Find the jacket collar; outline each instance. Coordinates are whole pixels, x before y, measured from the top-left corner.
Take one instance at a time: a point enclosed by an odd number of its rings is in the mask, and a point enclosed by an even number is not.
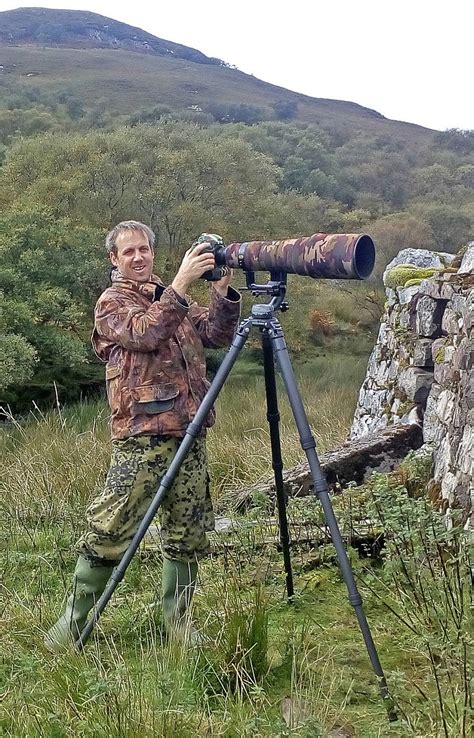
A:
[[[161,279],[153,273],[149,282],[139,282],[125,278],[118,268],[114,268],[111,272],[110,277],[112,284],[116,287],[133,291],[143,295],[149,299],[154,300],[156,287],[158,285],[164,288],[165,286]]]

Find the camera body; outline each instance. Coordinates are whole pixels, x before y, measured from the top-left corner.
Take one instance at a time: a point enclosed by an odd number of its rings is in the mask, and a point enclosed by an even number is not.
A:
[[[214,254],[216,265],[214,269],[206,271],[200,278],[209,281],[218,281],[229,273],[230,270],[225,261],[225,244],[223,239],[220,235],[203,233],[192,243],[192,249],[201,243],[208,242],[209,246],[203,252],[209,252]]]

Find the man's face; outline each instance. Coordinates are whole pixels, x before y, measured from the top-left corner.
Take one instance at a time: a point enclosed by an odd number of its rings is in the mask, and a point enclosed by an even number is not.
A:
[[[124,277],[128,279],[140,282],[146,282],[150,281],[153,269],[153,251],[150,246],[146,235],[141,231],[125,231],[120,233],[116,240],[117,253],[110,252],[110,258],[113,265],[118,268]]]

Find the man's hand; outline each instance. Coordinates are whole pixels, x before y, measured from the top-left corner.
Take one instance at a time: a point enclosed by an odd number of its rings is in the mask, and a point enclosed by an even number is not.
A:
[[[219,280],[212,283],[217,292],[223,297],[227,297],[228,289],[233,277],[233,270],[229,268],[227,274]]]
[[[204,250],[209,247],[209,242],[204,242],[194,247],[192,247],[186,251],[182,262],[171,286],[179,296],[184,298],[187,290],[191,284],[202,276],[206,271],[214,269],[215,265],[215,259],[213,253]],[[224,280],[221,280],[215,284],[218,284]],[[224,293],[227,294],[227,286]],[[227,280],[227,277],[222,278]]]

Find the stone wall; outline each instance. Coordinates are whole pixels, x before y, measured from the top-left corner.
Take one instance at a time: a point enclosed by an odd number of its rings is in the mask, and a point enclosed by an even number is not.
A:
[[[387,298],[377,341],[369,361],[366,378],[362,385],[350,437],[357,439],[397,423],[422,423],[425,448],[433,453],[433,478],[430,485],[430,496],[448,515],[453,508],[460,508],[467,522],[471,514],[474,495],[474,380],[472,369],[474,361],[474,244],[469,245],[462,259],[451,255],[419,250],[405,249],[388,266],[384,274]]]

